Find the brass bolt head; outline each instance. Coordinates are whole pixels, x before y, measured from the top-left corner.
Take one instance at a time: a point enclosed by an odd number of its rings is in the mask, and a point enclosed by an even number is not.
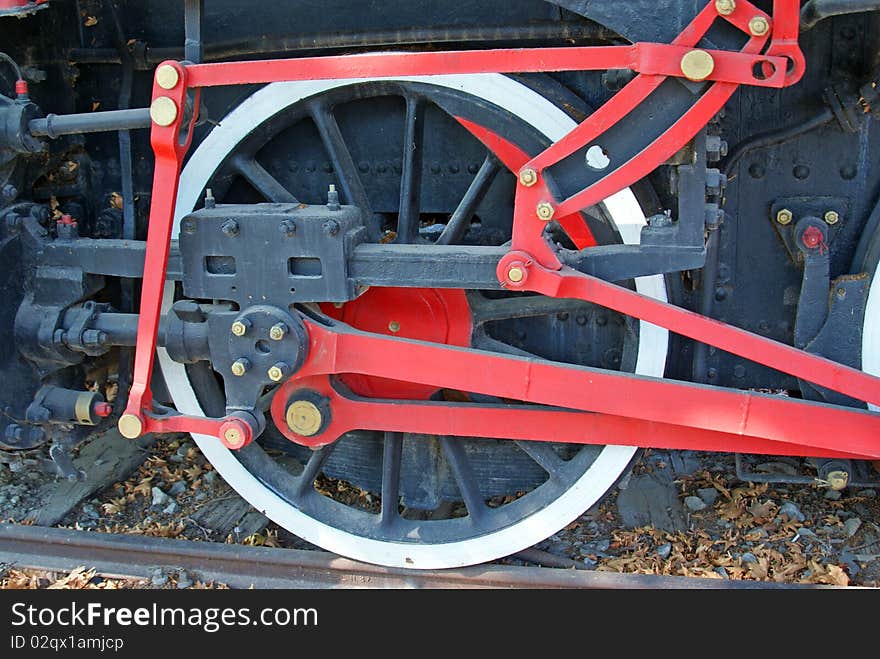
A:
[[[736,8],[736,4],[735,0],[716,0],[715,5],[718,13],[725,16],[730,15],[734,12]]]
[[[280,382],[289,373],[290,367],[285,363],[279,362],[269,368],[267,374],[270,380],[274,382]]]
[[[283,323],[278,323],[272,326],[269,331],[269,338],[275,341],[280,341],[284,338],[288,331],[287,326]]]
[[[163,127],[167,127],[171,125],[176,121],[178,114],[178,109],[176,104],[171,98],[162,96],[155,99],[150,106],[150,115],[153,122],[159,126]]]
[[[120,418],[117,425],[119,432],[128,439],[135,439],[141,436],[143,429],[143,425],[140,418],[132,414],[123,414]]]
[[[764,36],[770,31],[770,23],[764,16],[754,16],[749,22],[749,27],[750,33],[754,36]]]
[[[829,225],[833,225],[838,223],[840,219],[839,214],[835,211],[828,211],[824,216],[825,222]]]
[[[776,219],[777,223],[781,225],[787,225],[791,223],[793,219],[793,214],[791,210],[787,209],[782,209],[777,212]]]
[[[287,409],[285,418],[289,429],[300,436],[308,437],[316,435],[320,431],[323,421],[322,413],[318,407],[310,401],[304,400],[300,400],[292,403]]]
[[[388,326],[388,328],[391,332],[396,333],[400,331],[400,323],[397,321],[391,321]]]
[[[519,180],[522,185],[526,187],[530,187],[536,184],[538,179],[537,173],[534,169],[526,168],[521,171],[519,176]]]
[[[512,282],[517,283],[521,282],[524,278],[525,274],[521,267],[514,266],[509,269],[507,275],[508,279]]]
[[[846,471],[840,470],[836,470],[828,473],[826,477],[826,481],[828,484],[830,489],[837,491],[841,491],[847,487],[849,479],[849,475]]]
[[[231,371],[235,376],[240,377],[244,376],[250,367],[250,362],[244,358],[240,358],[234,362],[231,366]]]
[[[239,448],[243,442],[243,436],[241,431],[237,428],[233,427],[229,427],[224,431],[223,436],[225,446],[232,449]]]
[[[163,64],[156,69],[155,80],[159,87],[166,90],[170,90],[176,87],[181,79],[176,68],[167,64]]]
[[[715,61],[711,54],[703,50],[696,49],[689,52],[684,55],[681,61],[680,67],[683,74],[687,79],[696,82],[701,82],[705,80],[714,72],[715,66]]]
[[[545,222],[549,222],[553,217],[555,213],[555,210],[552,204],[548,202],[540,202],[537,206],[536,211],[537,217]]]
[[[247,332],[247,326],[242,320],[238,320],[232,323],[231,330],[232,334],[238,337],[244,336]]]

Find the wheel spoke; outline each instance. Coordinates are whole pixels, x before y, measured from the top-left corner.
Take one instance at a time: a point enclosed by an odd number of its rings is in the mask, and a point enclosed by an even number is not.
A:
[[[403,438],[403,433],[386,432],[384,437],[383,450],[382,478],[381,493],[381,525],[386,527],[391,525],[400,515],[398,510],[400,483],[400,472]]]
[[[293,195],[254,158],[241,156],[235,158],[232,162],[234,168],[242,177],[270,202],[279,203],[300,203]]]
[[[596,307],[579,300],[554,298],[542,296],[533,296],[490,299],[476,293],[468,296],[474,325],[477,326],[494,321],[543,316],[548,316],[561,313],[578,314],[588,313]]]
[[[479,492],[477,480],[465,451],[460,441],[456,438],[444,437],[441,442],[445,455],[469,515],[475,523],[479,524],[485,517],[489,509]]]
[[[552,478],[559,473],[565,462],[553,449],[549,444],[530,441],[515,441],[516,445],[538,464]]]
[[[364,220],[368,230],[372,235],[373,239],[378,239],[380,235],[380,228],[376,222],[372,212],[370,202],[361,178],[332,110],[326,103],[316,102],[310,105],[310,114],[317,128],[325,148],[331,160],[337,179],[340,184],[344,202],[359,207],[363,214]]]
[[[396,241],[400,243],[415,243],[418,236],[421,209],[420,198],[424,141],[424,128],[425,106],[423,99],[407,95],[406,100],[406,114],[399,210]]]
[[[481,167],[475,176],[464,196],[451,216],[445,228],[437,240],[435,244],[444,245],[454,244],[461,241],[465,235],[476,210],[483,199],[495,177],[501,169],[501,165],[492,154],[488,154]]]
[[[329,457],[335,447],[335,443],[333,443],[314,451],[306,463],[297,483],[294,494],[296,499],[301,498],[310,492],[313,488],[313,484],[320,473],[326,461]]]

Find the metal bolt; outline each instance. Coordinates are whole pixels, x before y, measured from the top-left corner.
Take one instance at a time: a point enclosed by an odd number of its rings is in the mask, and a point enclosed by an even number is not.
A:
[[[278,362],[268,369],[267,375],[272,382],[281,382],[290,372],[290,367],[285,362]]]
[[[143,429],[143,424],[140,418],[132,414],[125,414],[120,417],[117,426],[120,434],[129,439],[135,439],[141,436]]]
[[[392,333],[396,333],[400,331],[400,323],[397,321],[391,321],[388,326],[388,328]]]
[[[207,188],[205,193],[205,197],[204,204],[205,209],[214,209],[216,206],[216,200],[213,195],[213,192],[211,188]]]
[[[150,107],[150,115],[153,122],[159,126],[163,127],[167,127],[171,125],[176,121],[178,114],[178,109],[176,103],[170,97],[158,97],[152,103]]]
[[[537,217],[542,220],[546,222],[551,221],[555,213],[555,210],[552,204],[548,202],[540,202],[537,206],[536,211]]]
[[[749,22],[749,30],[753,36],[763,36],[767,34],[770,29],[770,25],[768,20],[762,16],[754,16]]]
[[[194,234],[196,231],[196,227],[195,222],[189,219],[186,219],[181,222],[181,230],[186,234]]]
[[[735,0],[716,0],[715,5],[718,13],[725,16],[730,15],[734,12],[736,8],[736,4]]]
[[[326,235],[331,236],[337,235],[340,229],[340,226],[338,222],[334,220],[329,220],[323,223],[322,227]]]
[[[159,87],[166,90],[170,90],[176,87],[180,80],[179,74],[176,68],[168,64],[163,64],[156,70],[155,79]]]
[[[277,341],[281,341],[289,331],[288,327],[283,323],[277,323],[270,328],[269,332],[269,336],[271,340]]]
[[[840,219],[839,214],[835,211],[828,211],[824,216],[825,222],[829,225],[833,225],[838,223]]]
[[[327,206],[329,210],[333,211],[337,211],[341,208],[339,199],[339,195],[336,188],[335,184],[330,184],[328,191],[328,201]]]
[[[244,376],[249,369],[251,365],[249,361],[245,358],[240,358],[231,365],[231,371],[235,376],[240,377]]]
[[[221,225],[221,232],[228,237],[234,237],[238,235],[240,231],[240,227],[237,221],[233,220],[228,220]]]
[[[781,225],[787,225],[791,223],[793,219],[793,214],[791,210],[787,209],[782,209],[777,212],[776,219],[777,223]]]
[[[687,79],[696,82],[701,82],[705,80],[714,72],[715,64],[714,59],[711,54],[703,50],[696,49],[686,53],[681,60],[680,67],[683,74]]]
[[[526,168],[521,171],[519,176],[519,180],[522,185],[526,187],[530,187],[536,184],[538,178],[537,173],[534,169]]]
[[[514,266],[509,269],[507,274],[508,280],[515,283],[519,283],[524,279],[525,275],[524,271],[519,267]]]
[[[236,336],[241,337],[245,335],[251,326],[251,322],[247,319],[241,319],[233,322],[231,329],[232,334]]]

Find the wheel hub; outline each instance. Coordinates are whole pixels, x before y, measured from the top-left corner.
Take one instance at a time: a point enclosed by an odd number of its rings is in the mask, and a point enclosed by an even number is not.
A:
[[[464,291],[452,289],[379,288],[372,288],[355,300],[342,305],[324,304],[321,309],[328,315],[362,331],[422,341],[465,347],[470,346],[472,330],[471,312]],[[339,378],[355,393],[364,397],[416,400],[429,399],[437,389],[418,384],[352,374],[348,374]]]

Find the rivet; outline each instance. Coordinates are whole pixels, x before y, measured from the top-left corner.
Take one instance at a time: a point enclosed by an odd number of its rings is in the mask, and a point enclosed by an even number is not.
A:
[[[178,109],[176,104],[170,97],[158,97],[152,103],[150,107],[150,115],[153,122],[159,126],[163,127],[167,127],[171,125],[176,121],[178,114]]]
[[[168,64],[163,64],[156,70],[155,77],[156,83],[163,89],[170,90],[176,87],[181,79],[176,68]]]
[[[696,82],[701,82],[705,80],[714,72],[715,66],[714,59],[711,54],[703,50],[696,49],[689,52],[684,55],[681,61],[680,67],[683,74],[687,79]]]

